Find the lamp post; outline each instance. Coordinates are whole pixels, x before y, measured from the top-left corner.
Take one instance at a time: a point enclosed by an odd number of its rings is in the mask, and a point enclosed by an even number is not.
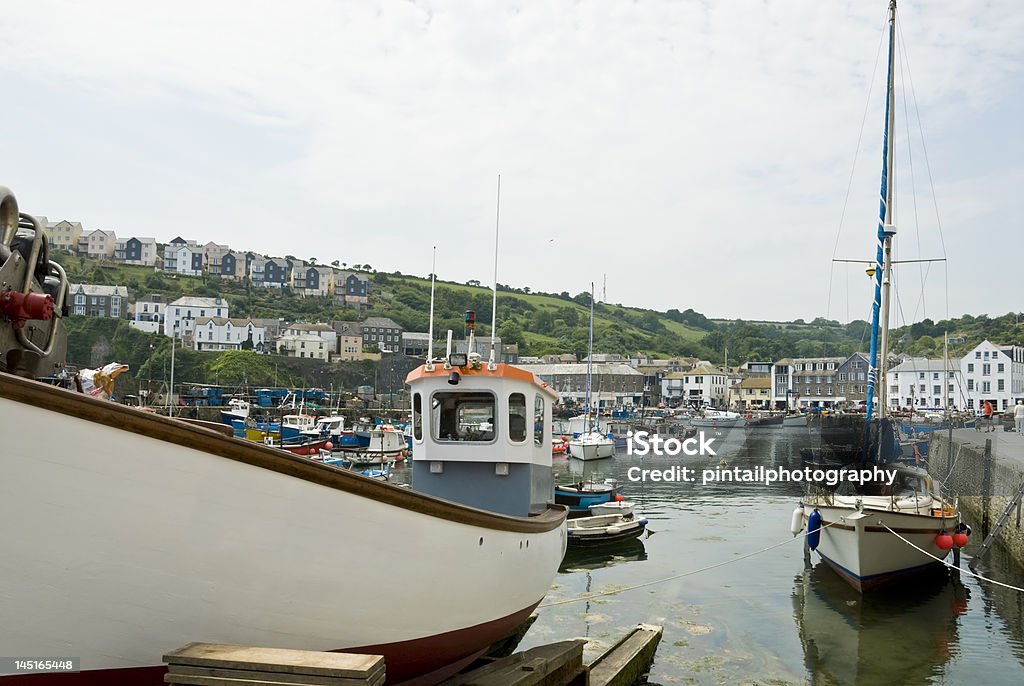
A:
[[[174,379],[175,357],[176,338],[172,335],[171,344],[171,358],[170,377],[167,402],[167,408],[168,416],[173,416],[173,408],[172,403]]]

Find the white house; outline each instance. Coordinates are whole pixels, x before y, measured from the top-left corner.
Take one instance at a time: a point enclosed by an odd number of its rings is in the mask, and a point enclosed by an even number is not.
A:
[[[220,317],[227,318],[229,314],[228,302],[221,298],[192,297],[186,296],[173,301],[167,306],[163,330],[164,334],[178,339],[190,339],[194,328],[195,320],[199,318],[212,317]]]
[[[327,361],[333,351],[323,338],[313,333],[285,333],[276,342],[278,354],[286,356],[318,359]]]
[[[192,347],[198,351],[216,351],[245,349],[249,350],[264,351],[266,343],[266,329],[249,319],[233,319],[222,317],[200,317],[195,320],[193,334],[191,338]]]
[[[164,270],[173,273],[194,276],[198,276],[202,273],[203,265],[203,248],[193,245],[168,245],[164,251]]]
[[[967,402],[966,409],[979,409],[985,400],[989,400],[997,410],[1006,410],[1018,399],[1024,398],[1024,347],[997,345],[985,340],[977,345],[960,360],[961,372],[966,389]]]
[[[961,360],[954,358],[946,362],[940,359],[910,358],[887,371],[887,406],[892,409],[902,407],[938,409],[946,409],[947,403],[951,409],[965,408],[967,398],[966,389],[962,381],[961,368]]]
[[[137,299],[134,305],[133,315],[130,324],[134,328],[147,333],[161,333],[163,329],[164,318],[167,306],[164,296],[158,295],[149,295]]]
[[[281,332],[283,336],[306,336],[311,335],[316,337],[325,343],[325,350],[330,354],[337,352],[337,348],[338,332],[332,327],[328,325],[318,323],[314,324],[298,323],[284,325]]]
[[[701,365],[687,372],[675,372],[668,375],[662,380],[662,397],[667,400],[677,400],[686,405],[700,407],[706,405],[725,407],[728,401],[728,391],[729,377],[725,371],[708,365]]]

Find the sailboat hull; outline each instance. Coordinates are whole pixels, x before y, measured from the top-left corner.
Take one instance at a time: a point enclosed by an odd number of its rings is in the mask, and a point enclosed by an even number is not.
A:
[[[956,516],[940,516],[865,509],[863,515],[854,508],[817,505],[822,518],[819,544],[815,551],[835,572],[860,592],[869,592],[924,571],[941,564],[902,541],[887,530],[886,526],[924,550],[942,560],[949,553],[936,546],[935,539],[939,533],[952,531],[958,522]],[[813,507],[804,506],[804,522],[805,528]]]
[[[0,374],[0,405],[5,448],[0,453],[0,535],[5,545],[0,561],[0,604],[11,621],[0,623],[0,646],[10,654],[80,657],[82,672],[69,675],[37,675],[23,683],[162,684],[161,655],[191,641],[316,650],[345,650],[385,654],[389,683],[415,678],[437,682],[452,665],[467,662],[525,617],[546,593],[566,547],[564,508],[551,509],[536,517],[508,517],[444,501],[170,419]],[[24,678],[0,673],[0,684],[21,683]],[[60,448],[46,441],[60,434]],[[366,592],[376,584],[383,592]]]

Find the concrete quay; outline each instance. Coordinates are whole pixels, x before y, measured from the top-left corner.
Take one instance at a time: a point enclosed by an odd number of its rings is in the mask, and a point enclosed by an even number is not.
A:
[[[946,493],[958,498],[965,519],[973,529],[971,548],[980,545],[1024,481],[1024,434],[1004,430],[997,424],[994,432],[972,429],[939,430],[932,432],[929,448],[928,470],[932,477],[942,482]],[[1024,530],[1019,503],[996,538],[996,544],[1017,567],[1019,571],[1024,571]]]

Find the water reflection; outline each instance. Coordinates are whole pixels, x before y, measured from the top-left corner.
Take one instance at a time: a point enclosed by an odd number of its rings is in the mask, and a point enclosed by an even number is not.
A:
[[[960,649],[958,632],[960,619],[967,611],[970,592],[958,579],[951,579],[945,569],[919,580],[913,586],[883,590],[867,595],[857,593],[822,563],[796,576],[792,595],[794,616],[804,653],[804,662],[812,684],[927,684],[943,673],[947,662],[955,658]]]
[[[641,539],[629,539],[613,545],[597,547],[571,548],[567,550],[559,569],[559,573],[574,573],[581,570],[593,570],[612,566],[621,563],[643,561],[647,559],[646,547]]]

